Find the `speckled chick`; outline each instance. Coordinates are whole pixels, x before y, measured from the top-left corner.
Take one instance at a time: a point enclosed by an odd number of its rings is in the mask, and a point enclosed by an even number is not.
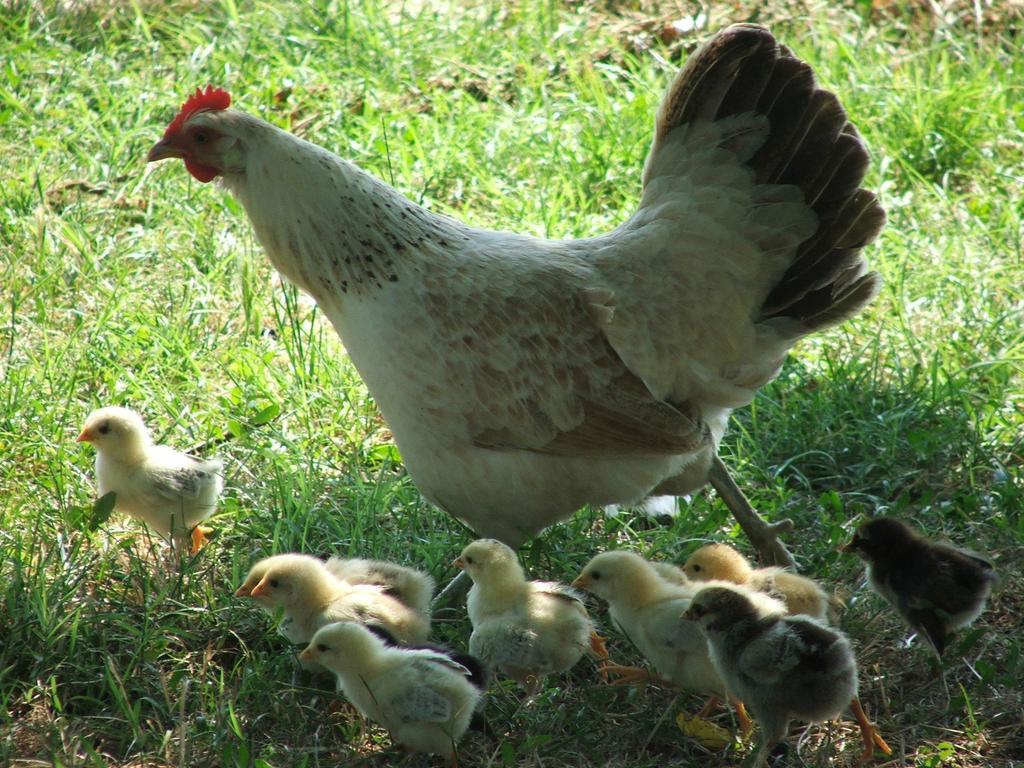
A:
[[[454,765],[456,744],[468,728],[482,691],[471,682],[472,671],[445,653],[432,649],[420,649],[389,645],[366,627],[353,622],[335,622],[318,630],[300,657],[304,661],[320,664],[335,673],[342,693],[363,716],[385,727],[395,742],[415,752],[443,755]]]

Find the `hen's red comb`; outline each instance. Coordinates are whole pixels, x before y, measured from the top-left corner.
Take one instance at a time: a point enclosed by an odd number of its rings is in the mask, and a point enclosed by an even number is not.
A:
[[[163,136],[164,140],[168,138],[178,130],[185,121],[198,111],[207,110],[225,110],[231,105],[231,96],[227,91],[208,85],[205,91],[200,88],[183,104],[179,112],[168,126]]]

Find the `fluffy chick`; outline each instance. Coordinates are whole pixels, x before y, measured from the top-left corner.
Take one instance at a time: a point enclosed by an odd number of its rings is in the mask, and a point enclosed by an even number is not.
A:
[[[473,628],[469,643],[470,652],[492,667],[519,681],[532,693],[545,675],[568,671],[590,647],[601,658],[607,655],[579,594],[567,586],[552,582],[528,581],[514,551],[496,539],[481,539],[468,544],[454,563],[468,574],[474,583],[467,597],[467,609]]]
[[[726,696],[726,686],[711,661],[707,642],[696,623],[681,620],[680,615],[687,609],[696,590],[695,586],[667,578],[664,570],[632,551],[618,550],[597,554],[587,565],[572,585],[589,591],[607,602],[611,618],[650,663],[662,680],[684,689],[718,698]],[[650,678],[649,674],[636,668],[607,665],[608,671],[620,677],[623,682]]]
[[[696,582],[720,580],[745,586],[753,590],[766,593],[779,598],[784,602],[788,613],[808,615],[825,622],[830,622],[830,598],[816,582],[808,578],[777,567],[754,569],[746,557],[728,544],[714,543],[701,547],[692,554],[683,567],[686,576]]]
[[[430,616],[403,602],[389,592],[387,587],[378,583],[355,583],[339,578],[324,562],[313,556],[293,553],[272,556],[259,561],[253,565],[245,581],[235,592],[236,596],[250,596],[269,613],[281,609],[285,616],[279,631],[293,643],[308,643],[318,629],[332,622],[345,621],[379,625],[404,644],[424,641],[429,633]],[[415,573],[412,569],[404,569],[406,578]],[[429,577],[423,574],[424,584],[430,584]]]
[[[454,764],[455,744],[467,730],[482,692],[471,681],[472,672],[445,653],[430,649],[419,649],[388,645],[385,640],[360,624],[349,622],[336,622],[319,629],[300,656],[303,661],[320,664],[336,674],[341,692],[363,716],[385,727],[395,742],[413,751],[442,755]]]
[[[794,718],[810,721],[830,720],[851,705],[857,715],[865,745],[864,760],[871,758],[876,743],[887,753],[891,751],[864,716],[857,699],[857,667],[851,644],[842,633],[804,615],[784,615],[780,609],[767,609],[753,598],[756,593],[736,585],[719,582],[699,590],[682,617],[698,623],[708,639],[713,663],[730,690],[744,701],[761,727],[760,744],[753,762],[755,768],[764,764],[771,748],[785,737],[790,720]]]
[[[435,586],[434,579],[425,572],[392,562],[357,558],[330,557],[326,562],[327,569],[338,578],[351,583],[372,584],[382,586],[393,596],[428,619],[431,614],[431,600]]]
[[[942,656],[953,631],[970,623],[980,615],[997,577],[993,565],[983,557],[948,544],[930,541],[905,523],[893,518],[881,517],[864,522],[843,550],[855,553],[867,563],[868,580],[875,591],[888,601],[914,630],[925,637],[938,656]]]
[[[105,407],[89,414],[76,442],[90,442],[96,449],[95,467],[98,495],[103,496],[112,491],[115,495],[115,509],[145,522],[160,535],[179,548],[191,538],[191,550],[193,554],[202,547],[210,530],[199,524],[212,514],[223,487],[223,466],[219,460],[202,460],[162,445],[154,445],[150,434],[141,417],[129,408]]]

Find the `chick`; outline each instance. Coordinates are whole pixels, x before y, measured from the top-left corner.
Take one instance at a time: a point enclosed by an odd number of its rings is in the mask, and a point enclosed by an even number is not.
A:
[[[868,581],[875,591],[888,601],[914,630],[924,636],[939,657],[943,654],[953,631],[970,623],[980,615],[997,577],[993,565],[987,560],[975,554],[948,544],[933,542],[922,536],[905,523],[893,518],[881,517],[864,522],[843,550],[855,553],[867,562]]]
[[[384,587],[391,595],[422,615],[429,618],[431,614],[431,599],[435,585],[434,579],[424,572],[391,562],[358,558],[331,557],[326,562],[326,568],[338,578],[351,583],[374,584]]]
[[[842,633],[804,615],[784,615],[780,609],[767,609],[753,597],[757,594],[737,585],[717,582],[697,592],[682,618],[698,623],[707,637],[713,663],[730,690],[744,701],[761,727],[760,744],[753,762],[755,768],[764,764],[771,748],[785,737],[790,719],[821,721],[835,717],[850,705],[860,725],[865,747],[861,760],[870,760],[876,743],[888,755],[891,751],[867,719],[857,700],[857,666],[850,643]]]
[[[482,691],[470,681],[473,672],[444,653],[434,650],[391,646],[365,626],[350,622],[336,622],[320,628],[300,656],[303,661],[320,664],[336,674],[341,692],[363,716],[385,727],[395,742],[413,751],[442,755],[454,765],[455,745],[468,728]]]
[[[339,578],[329,565],[315,557],[301,554],[283,554],[266,558],[253,565],[245,581],[235,592],[236,596],[252,596],[268,613],[281,608],[285,617],[278,631],[294,643],[308,643],[318,629],[332,622],[350,621],[381,626],[404,644],[424,641],[429,633],[429,614],[403,602],[388,592],[388,587],[378,583],[355,583]],[[429,594],[433,581],[425,574],[419,574],[422,585],[412,592]],[[405,581],[412,581],[418,572],[392,564],[383,564],[402,571]]]
[[[766,593],[779,598],[784,602],[788,613],[808,615],[825,622],[830,622],[830,598],[818,584],[809,578],[775,567],[754,569],[746,558],[734,548],[726,544],[715,543],[701,547],[692,554],[683,567],[685,574],[693,581],[721,580],[745,586],[753,590]]]
[[[528,581],[514,551],[495,539],[481,539],[468,544],[453,564],[467,572],[473,582],[467,600],[467,609],[473,628],[469,643],[470,652],[492,667],[524,684],[530,694],[534,693],[545,675],[567,671],[577,662],[588,648],[603,659],[607,654],[578,593],[566,586],[551,582]]]
[[[194,555],[203,546],[210,529],[199,525],[212,514],[223,487],[223,466],[219,460],[202,460],[162,445],[155,445],[141,417],[132,410],[119,407],[106,407],[90,413],[76,441],[91,443],[97,451],[95,469],[99,496],[115,493],[115,508],[145,522],[159,534],[178,548],[191,539],[191,551]]]
[[[712,701],[702,710],[705,714],[713,709],[718,699],[726,696],[727,690],[722,678],[711,661],[707,642],[696,623],[681,620],[680,616],[689,606],[697,587],[678,580],[635,552],[620,550],[601,553],[591,559],[572,585],[589,591],[607,602],[612,620],[653,666],[659,678],[669,684],[691,691],[712,696]],[[618,676],[621,682],[653,679],[649,673],[637,668],[606,664],[607,671]],[[750,725],[742,704],[737,704],[737,715],[743,730],[748,732]],[[781,605],[768,596],[759,596],[769,604],[782,610]]]

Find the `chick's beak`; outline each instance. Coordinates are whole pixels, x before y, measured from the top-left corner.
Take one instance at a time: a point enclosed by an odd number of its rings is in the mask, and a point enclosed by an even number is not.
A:
[[[299,658],[303,660],[311,660],[315,657],[316,653],[314,648],[312,645],[308,645],[299,655]]]
[[[91,431],[87,428],[83,428],[79,435],[76,438],[75,442],[87,442],[92,440],[93,436]]]
[[[590,584],[590,580],[584,575],[579,575],[571,584],[571,586],[578,589],[587,589]]]
[[[247,597],[251,596],[252,591],[246,584],[242,584],[234,593],[234,597]]]
[[[250,590],[252,591],[248,595],[254,598],[267,594],[268,590],[266,586],[264,581],[262,581]],[[239,591],[244,588],[243,586]]]
[[[459,556],[453,560],[451,564],[456,567],[460,569],[465,569],[465,562],[461,556]]]
[[[168,158],[183,158],[184,154],[183,150],[175,145],[172,140],[167,139],[163,139],[152,147],[147,156],[147,162],[152,162]]]

